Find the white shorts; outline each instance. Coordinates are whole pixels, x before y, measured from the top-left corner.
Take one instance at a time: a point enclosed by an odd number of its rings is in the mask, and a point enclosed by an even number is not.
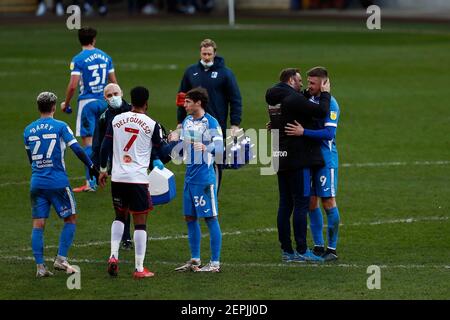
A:
[[[81,117],[83,109],[88,103],[98,100],[99,99],[86,99],[84,100],[79,100],[78,103],[77,117],[76,124],[76,131],[75,133],[76,137],[80,137],[81,135]]]

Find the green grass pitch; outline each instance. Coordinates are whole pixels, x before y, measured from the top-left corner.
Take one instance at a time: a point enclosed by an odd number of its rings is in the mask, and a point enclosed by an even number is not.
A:
[[[450,32],[440,25],[384,24],[381,31],[368,31],[364,22],[340,23],[289,21],[265,21],[263,25],[251,20],[240,21],[241,27],[231,30],[221,21],[189,20],[190,25],[160,20],[156,22],[91,22],[98,30],[97,46],[113,56],[119,82],[129,100],[129,89],[135,85],[146,85],[151,93],[149,114],[171,129],[176,125],[175,97],[184,68],[198,59],[198,43],[207,36],[218,42],[219,52],[236,74],[243,98],[243,127],[261,129],[268,120],[264,98],[265,90],[276,82],[279,71],[286,67],[300,67],[305,81],[305,70],[316,65],[326,66],[331,73],[332,92],[342,108],[337,138],[340,160],[338,202],[341,220],[338,262],[319,266],[281,264],[276,229],[276,215],[278,200],[276,177],[259,175],[260,165],[250,165],[238,171],[225,171],[219,202],[220,222],[224,233],[222,250],[223,272],[219,274],[176,274],[172,269],[189,258],[186,229],[181,210],[183,167],[172,164],[168,167],[176,172],[178,198],[169,204],[156,208],[149,218],[146,265],[157,274],[153,279],[133,281],[134,252],[121,252],[120,277],[111,280],[105,271],[113,213],[109,187],[94,194],[76,194],[79,222],[70,258],[81,268],[81,290],[67,290],[65,274],[46,279],[35,279],[35,267],[30,246],[31,218],[28,184],[30,171],[22,141],[23,127],[38,117],[35,99],[38,93],[45,90],[55,91],[62,102],[68,80],[70,59],[80,50],[75,31],[67,31],[64,21],[31,25],[0,25],[0,131],[0,201],[1,205],[0,260],[0,299],[448,299],[450,290],[450,120],[449,97]],[[53,211],[45,230],[45,257],[50,261],[55,256],[61,224]],[[82,183],[83,169],[70,150],[65,157],[72,187]],[[366,285],[369,265],[381,266],[381,290],[369,290]],[[56,117],[75,127],[75,116],[57,112]],[[205,236],[202,242],[202,259],[209,260],[209,238]]]

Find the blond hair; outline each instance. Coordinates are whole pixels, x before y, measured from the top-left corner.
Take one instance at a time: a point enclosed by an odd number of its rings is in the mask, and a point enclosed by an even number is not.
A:
[[[204,47],[213,47],[214,51],[215,53],[217,49],[217,46],[215,42],[213,40],[209,39],[204,39],[200,44],[200,49]]]

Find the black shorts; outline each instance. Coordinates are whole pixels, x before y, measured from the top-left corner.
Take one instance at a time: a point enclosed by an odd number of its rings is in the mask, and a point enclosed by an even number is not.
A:
[[[148,190],[148,184],[121,183],[119,182],[111,182],[111,188],[113,203],[114,208],[119,211],[128,211],[132,214],[146,214],[153,209],[153,206],[150,194]]]

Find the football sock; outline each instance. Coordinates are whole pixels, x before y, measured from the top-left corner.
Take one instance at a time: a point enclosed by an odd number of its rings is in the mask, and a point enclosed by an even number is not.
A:
[[[124,223],[120,221],[116,220],[112,222],[111,231],[111,255],[110,257],[114,256],[116,258],[120,257],[119,256],[119,251],[120,243],[124,229]]]
[[[222,235],[218,219],[216,218],[209,218],[205,219],[209,230],[210,236],[211,257],[211,261],[215,261],[216,262],[220,261],[220,256],[222,240]]]
[[[65,223],[60,235],[60,237],[58,255],[62,257],[67,257],[68,251],[73,242],[74,236],[76,229],[76,224],[70,223]]]
[[[337,207],[334,207],[326,211],[327,215],[327,220],[328,228],[327,232],[328,248],[332,249],[336,249],[338,238],[338,231],[340,219],[339,212]]]
[[[33,228],[31,237],[32,247],[33,254],[35,258],[36,264],[43,264],[44,262],[43,252],[44,248],[43,235],[44,229],[40,228]]]
[[[134,232],[135,254],[135,263],[136,269],[138,272],[142,272],[144,268],[143,264],[144,262],[146,250],[147,238],[147,232],[144,230],[135,230]]]
[[[310,225],[310,229],[312,234],[313,240],[315,246],[324,246],[323,231],[323,218],[321,209],[319,207],[315,209],[310,211],[309,210]]]
[[[188,232],[188,236],[189,244],[191,252],[191,258],[194,259],[200,259],[200,251],[201,235],[201,231],[200,226],[197,219],[194,221],[189,221],[187,222]]]
[[[92,155],[92,146],[85,146],[84,149],[85,152],[90,159]],[[87,167],[85,167],[86,180],[91,180],[89,173],[89,168]]]

